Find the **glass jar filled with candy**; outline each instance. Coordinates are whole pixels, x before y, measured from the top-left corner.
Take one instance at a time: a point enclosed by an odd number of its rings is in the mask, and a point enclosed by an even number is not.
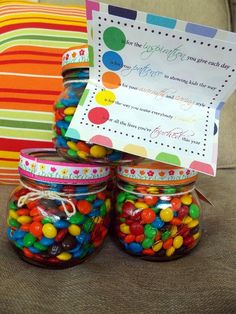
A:
[[[111,169],[107,166],[71,163],[63,161],[57,154],[55,150],[41,149],[22,150],[20,157],[19,169],[20,177],[20,184],[12,193],[8,204],[7,235],[12,245],[20,257],[29,263],[48,268],[65,268],[81,263],[100,248],[107,234],[109,228],[111,203],[107,185]]]
[[[55,116],[55,124],[54,126],[55,136],[53,140],[56,148],[58,152],[63,158],[78,162],[81,161],[99,162],[112,164],[116,164],[119,162],[129,162],[139,158],[135,156],[108,148],[95,144],[89,143],[67,137],[66,134],[67,130],[76,110],[76,109],[86,87],[89,76],[89,63],[88,48],[86,44],[81,46],[71,48],[63,54],[62,61],[62,72],[64,84],[64,90],[60,95],[54,106]]]
[[[133,166],[129,165],[119,166],[117,170],[118,184],[117,182],[118,189],[116,199],[116,207],[115,232],[121,246],[127,253],[151,260],[164,261],[178,258],[190,252],[198,243],[201,235],[200,220],[200,205],[195,188],[195,183],[197,178],[197,174],[194,170],[185,169],[157,162],[144,161]]]

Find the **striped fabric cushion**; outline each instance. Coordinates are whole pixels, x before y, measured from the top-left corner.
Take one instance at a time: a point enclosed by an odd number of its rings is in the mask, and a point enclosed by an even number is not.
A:
[[[77,44],[86,42],[86,28],[85,9],[81,7],[69,7],[22,2],[8,1],[0,2],[0,127],[0,183],[16,184],[18,179],[17,168],[19,152],[22,148],[52,147],[52,140],[53,103],[62,89],[61,68],[61,56],[66,49]]]

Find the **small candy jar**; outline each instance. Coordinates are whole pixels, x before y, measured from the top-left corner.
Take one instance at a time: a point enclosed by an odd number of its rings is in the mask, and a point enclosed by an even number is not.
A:
[[[62,72],[64,84],[64,89],[60,95],[54,106],[55,115],[55,119],[54,132],[55,130],[54,145],[58,152],[63,158],[77,162],[81,161],[98,162],[103,163],[116,164],[119,162],[129,162],[139,158],[135,156],[98,145],[66,137],[66,132],[73,117],[79,102],[86,87],[89,76],[88,48],[86,44],[80,47],[74,47],[65,52],[62,58]]]
[[[197,178],[197,174],[194,170],[189,170],[156,162],[144,162],[131,166],[119,166],[117,172],[118,181],[117,186],[115,229],[116,236],[123,249],[130,254],[138,256],[144,259],[162,261],[175,259],[183,256],[191,251],[198,243],[201,235],[200,222],[200,205],[194,186]]]
[[[22,150],[19,163],[20,185],[12,193],[8,204],[7,235],[12,245],[20,257],[26,261],[35,265],[48,268],[66,268],[80,263],[96,252],[101,246],[107,234],[110,221],[110,210],[111,204],[107,184],[109,178],[110,168],[106,166],[79,164],[75,164],[63,161],[57,155],[55,150],[40,149]]]

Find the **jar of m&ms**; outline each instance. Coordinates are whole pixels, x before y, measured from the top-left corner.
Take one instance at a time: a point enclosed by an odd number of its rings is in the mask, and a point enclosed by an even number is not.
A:
[[[55,150],[40,149],[22,150],[20,157],[19,169],[20,179],[20,184],[12,193],[8,204],[7,233],[9,240],[20,257],[29,263],[48,268],[66,268],[80,263],[95,253],[101,246],[107,234],[110,222],[110,213],[111,203],[107,185],[111,169],[107,166],[71,163],[63,161],[57,154]]]
[[[129,162],[139,158],[138,157],[108,148],[99,145],[78,140],[72,138],[66,137],[66,133],[81,98],[86,87],[89,76],[89,62],[88,49],[87,45],[81,45],[83,46],[71,48],[63,54],[62,61],[62,72],[64,84],[64,89],[60,95],[54,106],[55,116],[55,122],[54,129],[55,133],[54,142],[56,148],[58,152],[63,158],[78,162],[80,161],[85,162],[85,161],[115,164],[119,162]]]
[[[197,178],[197,174],[194,170],[185,169],[157,162],[145,161],[135,165],[128,165],[119,166],[117,172],[118,181],[117,185],[115,231],[117,237],[121,246],[126,252],[144,259],[162,261],[174,259],[181,257],[190,252],[198,243],[201,235],[200,220],[200,214],[201,210],[200,205],[195,189],[195,183]]]

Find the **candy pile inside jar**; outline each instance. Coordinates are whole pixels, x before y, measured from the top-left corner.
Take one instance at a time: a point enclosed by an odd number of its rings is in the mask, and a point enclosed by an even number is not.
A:
[[[72,164],[60,161],[56,158],[55,151],[49,151],[57,161],[51,161],[47,151],[26,150],[21,153],[19,171],[21,175],[21,184],[11,195],[8,206],[7,235],[20,257],[29,262],[40,266],[54,268],[62,268],[72,266],[80,263],[100,248],[107,234],[110,222],[110,210],[111,206],[110,197],[106,187],[110,169],[104,166]],[[36,158],[40,155],[47,156],[47,160]]]
[[[109,148],[98,145],[93,143],[93,137],[90,143],[66,137],[66,132],[73,117],[79,102],[86,87],[89,76],[89,70],[88,49],[87,44],[79,47],[73,47],[64,53],[62,60],[62,72],[64,79],[64,91],[62,92],[54,106],[55,116],[55,124],[54,129],[55,133],[54,144],[59,154],[64,158],[75,161],[86,161],[115,164],[119,162],[128,162],[138,158],[137,156],[133,156],[129,154]]]
[[[180,168],[163,164],[152,162],[145,162],[134,166],[126,166],[118,167],[118,189],[116,203],[116,220],[115,225],[116,231],[116,235],[121,245],[126,252],[148,259],[159,260],[168,260],[180,257],[191,251],[196,246],[199,241],[201,233],[200,228],[200,205],[194,187],[197,175],[195,171]]]

